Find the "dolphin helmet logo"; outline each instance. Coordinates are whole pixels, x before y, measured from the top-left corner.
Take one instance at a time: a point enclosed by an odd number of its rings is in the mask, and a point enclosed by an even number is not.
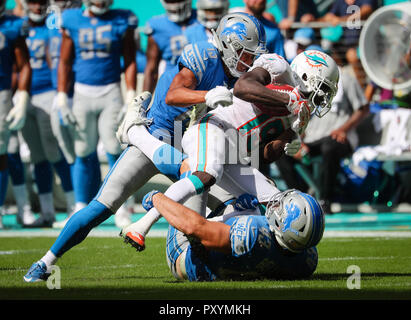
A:
[[[244,23],[238,22],[228,27],[225,27],[221,34],[227,36],[233,33],[237,35],[240,40],[244,40],[246,38],[247,34],[247,29]]]
[[[286,217],[281,231],[284,232],[288,231],[288,230],[298,235],[298,231],[292,228],[292,223],[300,217],[301,213],[301,209],[294,203],[290,204],[292,205],[286,204],[285,208],[288,213],[287,217]]]
[[[320,55],[320,53],[318,52],[313,52],[315,53],[309,52],[304,52],[304,54],[307,59],[307,61],[311,66],[316,67],[323,66],[328,67],[328,64],[324,56]]]

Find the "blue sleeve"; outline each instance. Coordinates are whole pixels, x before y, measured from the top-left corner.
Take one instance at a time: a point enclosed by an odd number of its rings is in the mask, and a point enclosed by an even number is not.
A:
[[[257,240],[258,228],[256,221],[249,216],[241,216],[235,218],[235,222],[231,225],[230,232],[230,239],[232,252],[232,256],[239,257],[248,254],[253,248]]]
[[[206,73],[213,72],[215,68],[218,64],[218,57],[215,50],[210,47],[203,46],[201,41],[200,43],[186,45],[180,57],[177,62],[177,64],[187,68],[193,72],[197,80],[198,85],[206,74]]]

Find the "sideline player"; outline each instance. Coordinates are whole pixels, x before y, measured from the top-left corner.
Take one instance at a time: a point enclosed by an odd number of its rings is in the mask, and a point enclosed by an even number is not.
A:
[[[135,96],[136,84],[136,68],[134,31],[137,26],[137,18],[130,10],[110,9],[113,0],[88,0],[83,2],[86,9],[78,8],[64,10],[61,23],[62,35],[60,58],[58,69],[58,91],[56,103],[57,108],[62,116],[62,120],[65,125],[71,125],[74,129],[74,146],[76,157],[73,170],[73,178],[76,206],[76,211],[86,206],[96,194],[101,183],[100,165],[97,155],[97,143],[100,138],[105,149],[110,169],[114,164],[122,150],[116,138],[115,133],[118,126],[117,117],[123,105],[123,99],[120,86],[121,64],[121,56],[124,56],[124,72],[127,91],[126,96],[126,104]],[[71,81],[74,81],[73,109],[69,108],[68,97]],[[118,214],[129,213],[125,207]],[[70,78],[74,70],[74,79]]]
[[[34,222],[26,227],[51,227],[55,219],[55,213],[53,195],[53,167],[61,180],[63,190],[69,207],[74,201],[74,196],[69,165],[59,149],[57,141],[52,132],[50,118],[52,103],[55,93],[52,86],[51,77],[51,72],[49,64],[49,57],[47,51],[49,40],[49,31],[45,23],[49,1],[47,0],[24,0],[22,3],[26,14],[29,27],[26,41],[30,54],[30,64],[32,69],[31,92],[31,102],[27,112],[27,118],[24,126],[22,129],[22,135],[30,151],[30,160],[34,167],[34,177],[38,191],[38,195],[41,211],[41,216]]]
[[[221,106],[205,115],[196,125],[190,127],[183,136],[182,145],[190,164],[191,176],[182,179],[170,186],[165,194],[175,201],[182,203],[196,194],[200,194],[215,184],[235,195],[239,196],[238,188],[257,197],[260,202],[264,202],[270,193],[270,188],[265,186],[265,178],[257,169],[258,163],[250,163],[254,168],[247,170],[246,161],[247,153],[241,154],[238,150],[246,150],[252,154],[258,153],[260,148],[264,147],[268,153],[276,154],[275,149],[283,150],[276,142],[283,133],[289,137],[285,139],[291,141],[291,129],[301,135],[308,123],[311,112],[321,117],[331,106],[331,102],[336,93],[339,74],[338,67],[331,57],[318,51],[307,51],[296,57],[295,63],[289,65],[285,59],[275,54],[262,55],[254,64],[251,70],[238,81],[238,94],[255,103],[250,103],[235,97],[232,105],[225,107]],[[160,217],[159,212],[154,208],[138,221],[122,230],[121,234],[126,240],[139,249],[144,250],[144,238],[152,226]],[[142,135],[141,126],[132,126],[128,131],[130,142],[138,146],[144,152],[150,152],[136,134]],[[285,83],[291,85],[292,91],[283,93],[272,90],[273,86],[263,87],[260,83]],[[282,138],[287,154],[296,153],[301,143],[296,140],[286,146]],[[272,107],[278,105],[286,112],[282,115]],[[303,99],[299,91],[304,92],[308,99]],[[274,101],[273,94],[279,96]],[[151,148],[155,142],[150,141]]]
[[[19,131],[24,125],[30,98],[29,94],[30,90],[32,71],[30,65],[29,54],[25,39],[27,35],[27,29],[24,25],[24,20],[13,15],[9,15],[5,13],[6,0],[0,0],[0,103],[0,228],[3,227],[2,221],[3,207],[8,185],[8,161],[7,150],[11,131]],[[16,96],[17,98],[14,104],[12,100],[12,83],[13,65],[14,63],[19,73]],[[23,222],[33,222],[33,220],[24,218],[24,211],[19,211],[18,215],[18,219]]]
[[[160,78],[152,106],[148,115],[153,118],[149,127],[150,132],[157,137],[162,133],[166,133],[163,137],[169,141],[174,137],[174,119],[186,113],[191,105],[205,102],[207,94],[211,92],[220,93],[210,102],[210,105],[222,102],[231,103],[232,96],[228,89],[221,86],[225,83],[233,85],[240,72],[246,72],[258,54],[265,52],[265,37],[264,30],[256,19],[246,14],[228,14],[223,20],[224,26],[219,32],[224,32],[226,37],[230,36],[241,52],[231,51],[231,64],[227,66],[216,46],[206,42],[188,46],[179,61],[180,67],[176,66],[171,73],[166,73]],[[122,154],[116,164],[107,175],[99,192],[93,201],[85,208],[74,214],[67,223],[51,248],[42,259],[47,265],[52,264],[68,250],[83,240],[92,229],[108,218],[134,193],[152,177],[160,172],[152,161],[135,146],[129,146]],[[234,23],[244,27],[246,37],[239,38],[236,30],[231,27]],[[176,153],[175,167],[179,168],[183,157],[182,153]],[[161,153],[174,152],[171,146],[167,144],[158,154],[161,158]],[[197,52],[197,49],[201,51],[197,58],[207,57],[205,60],[193,59],[186,59]],[[177,93],[173,99],[166,101],[167,92],[173,92]],[[36,262],[32,269],[37,269],[41,273],[41,264]],[[143,101],[138,103],[149,103],[151,96],[150,93]],[[227,47],[225,52],[227,56],[231,47]],[[179,175],[173,178],[178,179]]]
[[[146,56],[147,60],[144,75],[143,91],[154,92],[159,77],[165,72],[169,72],[176,64],[187,42],[186,38],[183,34],[183,30],[189,26],[197,22],[196,16],[196,12],[192,7],[192,0],[160,0],[167,14],[155,16],[148,21],[145,27],[145,33],[148,37]]]

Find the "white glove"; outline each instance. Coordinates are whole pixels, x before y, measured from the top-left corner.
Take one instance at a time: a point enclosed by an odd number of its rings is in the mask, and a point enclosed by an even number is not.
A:
[[[76,125],[76,120],[74,115],[68,103],[68,97],[66,93],[64,92],[58,92],[56,98],[56,105],[58,112],[59,117],[61,122],[63,126],[67,126],[71,125],[72,126]]]
[[[25,125],[26,114],[30,98],[29,93],[23,90],[19,90],[16,94],[16,102],[13,107],[9,112],[6,118],[6,122],[8,123],[8,128],[11,130],[19,130]]]
[[[296,139],[291,142],[292,143],[287,143],[284,148],[285,154],[289,156],[293,156],[298,152],[301,147],[301,142],[297,139]]]
[[[304,133],[310,119],[311,114],[310,109],[307,102],[305,101],[303,102],[299,102],[298,111],[298,113],[296,119],[292,124],[291,126],[292,130],[301,136]]]
[[[214,109],[220,105],[225,107],[231,105],[233,102],[233,93],[227,88],[223,86],[218,86],[208,91],[205,97],[207,106]]]

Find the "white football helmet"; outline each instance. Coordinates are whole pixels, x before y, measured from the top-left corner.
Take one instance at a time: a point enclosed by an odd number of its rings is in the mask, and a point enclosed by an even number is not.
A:
[[[339,70],[335,60],[325,53],[317,50],[306,50],[295,57],[291,64],[291,70],[293,71],[293,75],[299,89],[307,99],[312,113],[319,117],[323,116],[330,110],[332,101],[337,92],[339,76]]]
[[[274,232],[277,242],[284,248],[294,252],[299,252],[317,245],[322,238],[325,225],[324,213],[319,203],[312,196],[294,189],[290,189],[276,194],[270,200],[267,206],[265,215],[269,223],[271,231]]]
[[[267,52],[266,45],[266,36],[264,28],[256,18],[248,14],[240,12],[228,14],[222,18],[216,31],[212,30],[213,36],[213,42],[221,54],[222,59],[232,75],[235,77],[239,77],[245,72],[240,72],[237,68],[239,63],[245,64],[247,68],[251,67],[250,65],[246,65],[241,59],[242,54],[246,52],[252,54],[255,60],[259,55]]]
[[[49,0],[45,0],[41,1],[41,8],[40,13],[36,13],[30,10],[29,3],[35,1],[26,0],[22,0],[21,2],[25,15],[27,15],[30,20],[34,22],[38,23],[46,19],[48,12],[47,10],[49,5]]]
[[[228,13],[229,4],[229,0],[198,0],[196,5],[197,9],[197,18],[199,22],[209,30],[217,28],[220,21],[222,17]],[[212,12],[211,14],[207,11],[214,11],[214,15]]]
[[[167,17],[172,21],[176,23],[178,23],[182,22],[186,20],[191,17],[192,11],[192,0],[161,0],[161,2],[166,11]]]
[[[98,15],[102,15],[109,11],[110,10],[110,6],[113,4],[113,0],[83,0],[83,2],[86,8],[90,10],[93,14]],[[102,6],[98,6],[95,4],[98,4]]]

